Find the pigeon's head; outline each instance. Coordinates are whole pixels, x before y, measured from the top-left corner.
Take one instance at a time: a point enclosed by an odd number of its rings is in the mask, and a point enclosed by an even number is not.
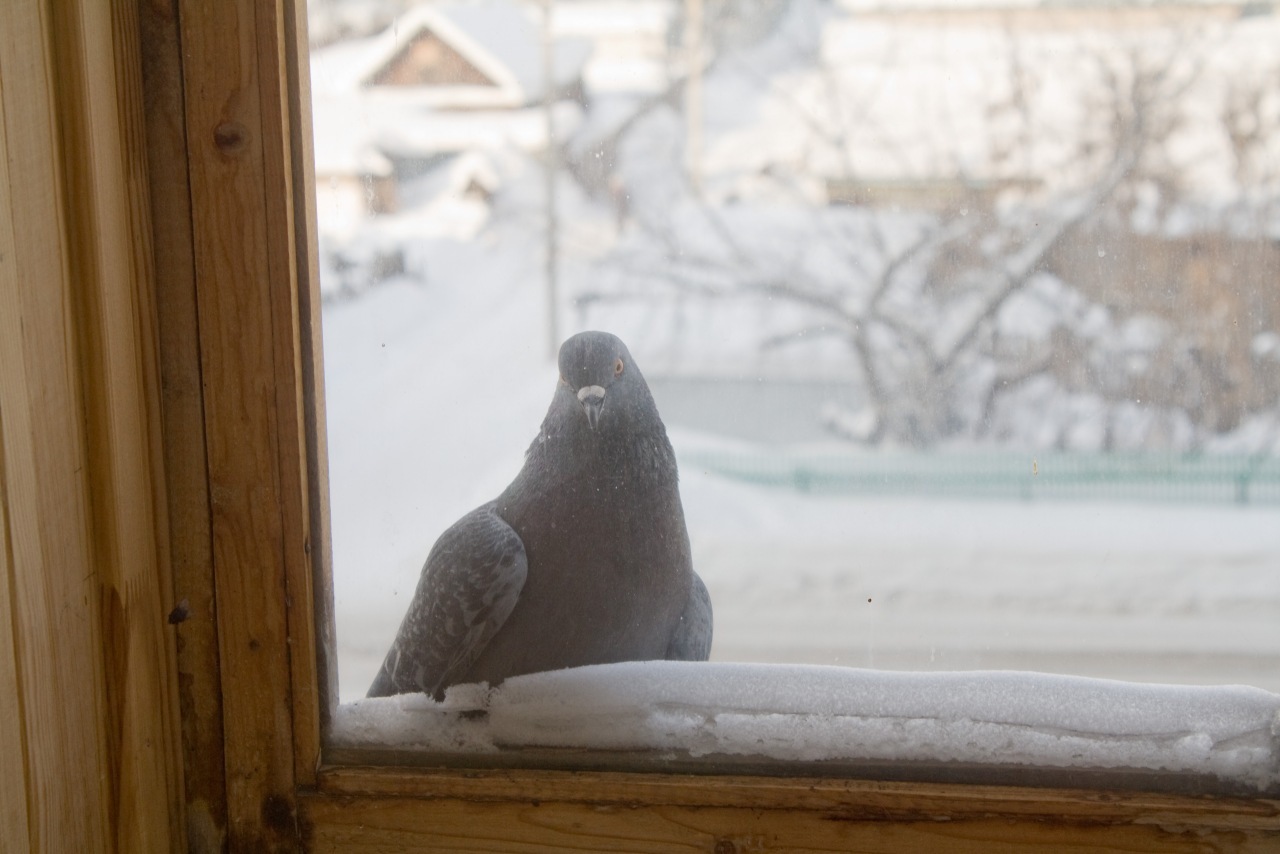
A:
[[[573,335],[562,344],[558,357],[561,391],[574,395],[590,430],[599,431],[602,415],[608,423],[619,416],[624,419],[638,406],[652,407],[652,400],[645,382],[624,343],[614,335],[605,332],[589,331]]]

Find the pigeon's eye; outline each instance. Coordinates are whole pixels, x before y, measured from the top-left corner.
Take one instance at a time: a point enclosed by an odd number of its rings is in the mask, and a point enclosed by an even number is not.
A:
[[[615,359],[614,368],[614,373],[616,377],[622,374],[624,369],[624,363],[621,358]]]

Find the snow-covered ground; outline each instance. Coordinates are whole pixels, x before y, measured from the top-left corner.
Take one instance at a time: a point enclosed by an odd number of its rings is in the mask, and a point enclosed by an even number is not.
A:
[[[713,765],[738,756],[797,762],[824,761],[958,763],[1046,769],[1118,769],[1153,772],[1147,783],[1169,785],[1168,772],[1217,778],[1208,788],[1274,794],[1280,787],[1280,743],[1274,730],[1280,711],[1280,696],[1254,688],[1150,685],[1020,672],[926,673],[883,672],[837,667],[671,662],[625,662],[515,677],[493,690],[468,685],[451,688],[442,704],[420,694],[368,699],[340,707],[334,721],[333,742],[337,747],[395,748],[484,754],[509,746],[653,751],[666,763],[688,757]]]
[[[1017,503],[821,497],[735,483],[687,467],[682,470],[683,496],[698,569],[710,588],[717,614],[713,660],[833,664],[903,670],[1020,669],[1158,682],[1243,683],[1280,692],[1280,515],[1273,509],[1183,505]],[[536,248],[508,235],[503,239],[436,246],[434,274],[425,284],[400,279],[324,307],[324,328],[340,694],[345,701],[361,697],[395,632],[427,552],[439,533],[460,515],[500,491],[517,470],[555,388],[555,370],[548,355],[541,274],[530,263]],[[669,424],[677,451],[727,442]]]

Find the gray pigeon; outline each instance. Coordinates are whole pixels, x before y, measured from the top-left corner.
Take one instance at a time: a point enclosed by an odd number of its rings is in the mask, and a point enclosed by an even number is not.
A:
[[[399,631],[367,695],[425,692],[440,700],[449,685],[484,681],[494,686],[509,676],[583,665],[636,660],[707,660],[712,642],[712,607],[706,587],[691,567],[690,547],[679,494],[675,456],[647,384],[623,342],[607,332],[583,332],[566,340],[559,352],[560,378],[547,414],[517,477],[498,498],[468,513],[441,535],[429,554]]]

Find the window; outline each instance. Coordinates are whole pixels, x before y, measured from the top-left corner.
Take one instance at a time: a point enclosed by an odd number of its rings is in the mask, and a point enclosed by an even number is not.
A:
[[[146,527],[161,540],[170,531],[177,666],[188,840],[193,851],[229,842],[232,850],[376,850],[376,846],[509,849],[517,843],[643,850],[695,845],[721,851],[784,847],[989,845],[1102,844],[1189,849],[1211,834],[1264,846],[1275,834],[1275,803],[1261,799],[1113,793],[1101,798],[1074,790],[755,776],[750,772],[701,778],[661,773],[439,770],[345,764],[321,746],[320,733],[335,697],[326,631],[326,458],[315,371],[319,307],[311,302],[315,230],[310,220],[304,26],[297,5],[177,3],[175,10],[148,5],[139,10],[146,110],[139,99],[126,109],[145,121],[163,381],[150,385],[152,403],[164,402],[163,447],[170,525]],[[116,50],[103,79],[139,94],[130,52],[133,20],[122,12],[111,24],[84,30]],[[117,791],[126,806],[138,781],[165,793],[164,775],[131,756]],[[155,810],[147,827],[161,839],[178,812]],[[154,575],[138,587],[166,606],[166,586]],[[112,137],[136,157],[143,142],[118,129]],[[122,363],[142,371],[151,363],[142,347]],[[166,700],[126,694],[153,714]],[[154,608],[125,613],[127,626],[144,611],[156,626],[162,615]],[[55,342],[67,331],[48,321],[38,328]],[[5,113],[19,101],[5,73]],[[67,164],[95,162],[87,150],[65,155]],[[64,564],[77,570],[98,565],[86,556]],[[83,388],[106,392],[107,382],[90,377]],[[139,283],[114,306],[146,294]],[[136,459],[118,448],[97,459]],[[5,385],[5,417],[18,395]],[[52,792],[70,785],[70,767]],[[126,719],[103,714],[99,727]]]
[[[376,6],[316,4],[313,67],[333,504],[338,664],[342,699],[360,698],[388,648],[432,541],[458,516],[499,493],[515,472],[554,383],[547,338],[594,326],[620,332],[644,369],[677,448],[695,559],[716,603],[715,661],[832,664],[916,671],[1040,671],[1161,683],[1240,683],[1274,691],[1279,648],[1273,345],[1280,312],[1270,279],[1276,176],[1266,157],[1280,138],[1274,87],[1276,17],[1217,6],[1171,9],[919,5],[899,11],[855,4],[715,4],[699,30],[696,4],[565,1],[548,7],[558,77],[550,88],[522,61],[539,53],[543,11],[517,4]],[[539,724],[516,721],[515,688],[492,700],[486,723],[431,728],[433,706],[399,719],[398,743],[438,751],[490,751],[496,745],[678,747],[676,732],[698,733],[703,769],[758,744],[764,758],[815,757],[819,741],[746,728],[735,742],[711,699],[666,698],[699,709],[658,733],[629,732],[614,699],[596,711],[608,731],[591,735],[590,690],[561,681],[555,691],[572,696]],[[954,713],[997,728],[992,751],[958,758],[1013,756],[1000,707],[1034,694],[1051,710],[1071,707],[1049,680],[1003,691],[985,676],[995,702]],[[339,717],[341,746],[385,745],[397,730],[372,710]],[[792,704],[761,705],[727,688],[722,700],[755,722]],[[895,745],[891,735],[832,729],[827,739]],[[860,761],[916,756],[888,748],[855,752]],[[547,185],[546,127],[555,128],[554,181]],[[832,691],[823,674],[796,695]],[[877,694],[873,675],[844,693]],[[1091,748],[1064,748],[1086,766]]]

